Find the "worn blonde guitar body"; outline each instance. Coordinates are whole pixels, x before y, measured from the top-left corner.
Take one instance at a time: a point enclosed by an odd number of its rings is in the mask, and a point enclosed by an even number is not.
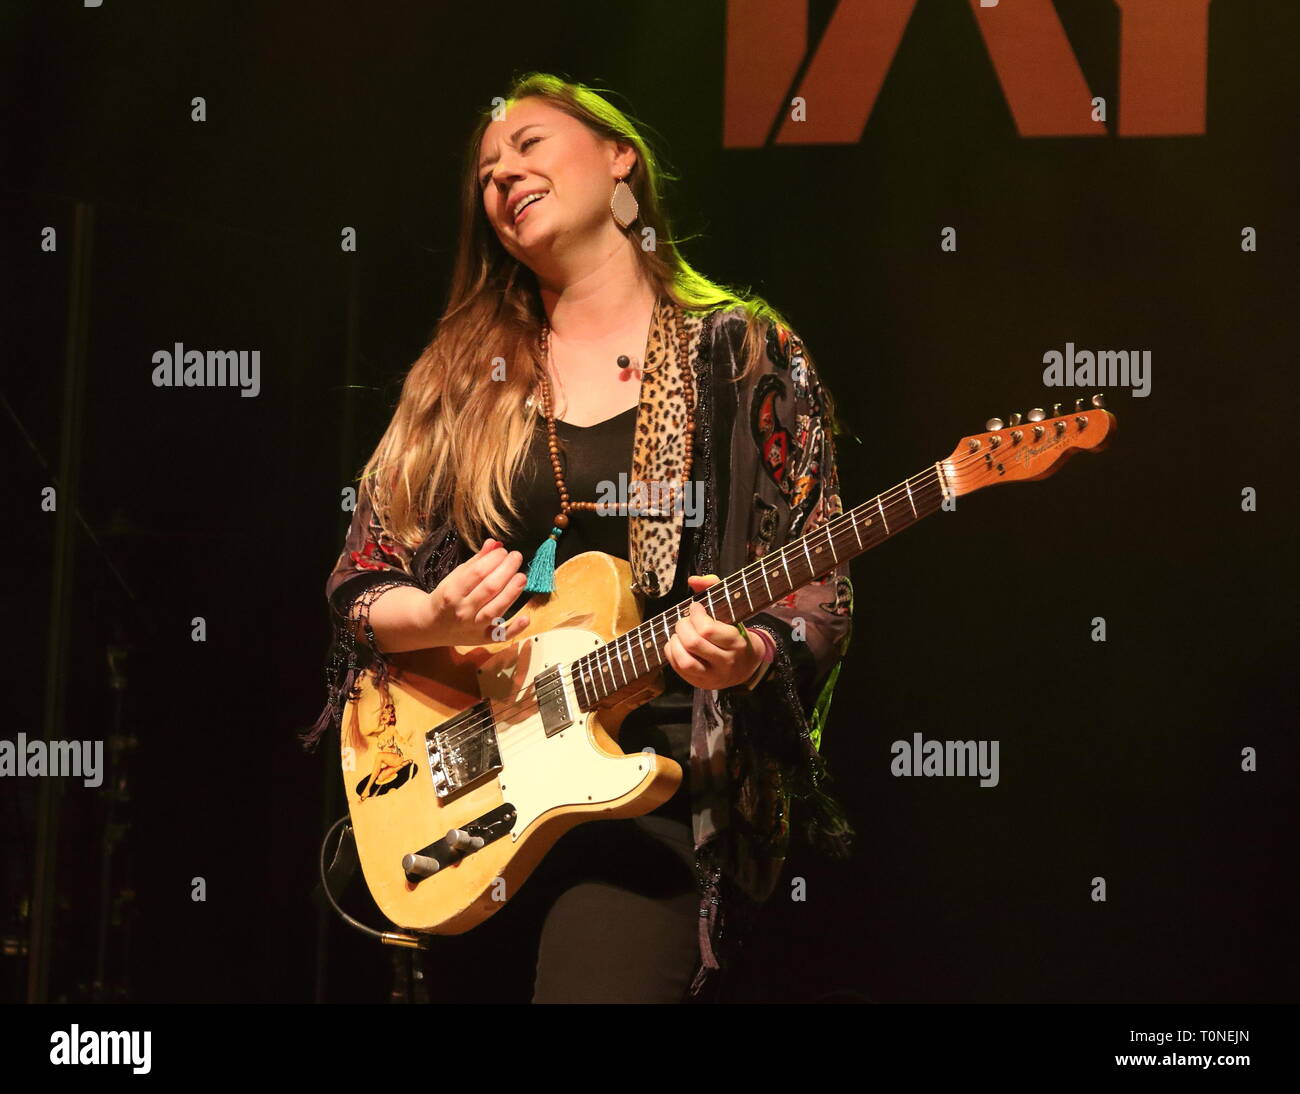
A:
[[[632,589],[628,563],[601,552],[579,554],[555,569],[555,592],[535,595],[521,611],[530,616],[529,627],[509,642],[479,646],[442,647],[393,656],[387,711],[369,673],[360,681],[360,697],[345,709],[341,737],[345,788],[359,856],[370,892],[385,916],[404,929],[441,934],[464,933],[492,915],[514,896],[556,840],[580,822],[646,814],[670,798],[680,785],[683,770],[674,760],[647,752],[625,755],[617,744],[617,731],[628,713],[662,691],[662,672],[642,678],[589,713],[581,710],[570,678],[559,672],[538,688],[553,704],[549,720],[532,698],[538,675],[596,650],[641,621],[641,600]],[[482,701],[491,711],[491,727],[500,764],[481,763],[483,770],[441,795],[435,778],[465,772],[454,754],[467,730],[451,727],[431,743],[425,735]],[[437,845],[451,831],[479,833],[482,847],[451,848]],[[404,865],[407,856],[432,847],[422,866],[437,862],[436,872],[412,875]],[[571,722],[557,731],[554,708],[563,706]],[[483,730],[486,718],[481,713],[465,725]]]
[[[358,851],[368,886],[383,913],[402,928],[436,934],[464,933],[505,906],[558,838],[580,822],[647,814],[674,794],[683,775],[676,761],[649,753],[623,754],[615,739],[626,715],[662,690],[662,647],[695,600],[720,623],[742,622],[961,496],[994,484],[1043,480],[1075,452],[1102,450],[1117,426],[1099,394],[1067,411],[1060,405],[989,422],[986,431],[963,438],[949,456],[872,499],[761,556],[707,589],[646,621],[626,562],[598,552],[579,554],[555,570],[555,592],[528,601],[529,628],[507,644],[443,648],[396,656],[388,706],[367,673],[358,683],[359,698],[345,709],[341,736],[344,779]]]

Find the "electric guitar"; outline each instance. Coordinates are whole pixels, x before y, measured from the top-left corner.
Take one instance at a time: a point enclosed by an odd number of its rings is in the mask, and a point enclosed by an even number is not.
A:
[[[509,641],[475,646],[438,647],[391,656],[387,703],[368,672],[358,675],[357,697],[344,707],[340,760],[363,875],[380,910],[398,927],[427,934],[460,934],[502,909],[562,834],[580,823],[646,814],[667,800],[681,784],[682,768],[673,759],[648,752],[623,753],[616,740],[626,715],[663,690],[662,649],[691,600],[643,621],[643,597],[633,590],[629,563],[601,552],[584,552],[555,569],[555,590],[528,601],[529,626]],[[1046,478],[1075,451],[1102,448],[1117,424],[1098,396],[1068,413],[1033,410],[963,439],[947,458],[755,561],[694,597],[721,623],[742,621],[941,508],[945,501],[995,484]],[[418,939],[389,932],[385,941],[414,946]]]

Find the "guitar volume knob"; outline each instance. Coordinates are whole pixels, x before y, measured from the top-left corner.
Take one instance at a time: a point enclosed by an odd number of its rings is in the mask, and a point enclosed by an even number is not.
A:
[[[441,869],[441,865],[436,859],[422,854],[409,853],[402,858],[402,867],[405,873],[413,877],[429,877]]]
[[[484,844],[482,837],[474,836],[464,830],[452,828],[447,833],[443,840],[449,848],[458,851],[470,851],[480,849]]]

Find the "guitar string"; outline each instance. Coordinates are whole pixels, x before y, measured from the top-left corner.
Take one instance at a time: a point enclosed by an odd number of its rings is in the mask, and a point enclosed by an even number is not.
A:
[[[443,741],[443,748],[454,748],[469,737],[479,733],[483,729],[499,721],[507,721],[511,715],[522,712],[532,713],[532,708],[539,706],[541,701],[554,695],[557,690],[563,690],[564,682],[561,676],[555,676],[540,687],[534,687],[531,695],[508,706],[475,715],[470,722],[452,727],[447,732],[453,734]],[[935,481],[924,485],[919,485],[913,489],[913,497],[925,503],[935,499],[934,489],[938,484],[937,475]],[[827,537],[829,542],[836,542],[846,538],[852,543],[857,537],[852,521]],[[683,618],[688,614],[690,604],[695,597],[684,601],[668,610],[667,615],[676,614],[678,619]],[[650,674],[648,670],[643,672],[636,669],[635,659],[631,655],[631,644],[629,643],[629,657],[635,674],[634,680]],[[639,628],[632,628],[605,646],[615,645],[635,632]],[[598,659],[593,665],[598,672],[610,672],[612,668],[612,660],[608,667],[602,667]],[[813,536],[828,529],[832,521],[820,526],[808,535]],[[815,579],[815,575],[811,575],[795,588],[804,588]],[[579,690],[577,675],[573,675],[573,685],[576,696]],[[597,697],[597,702],[608,698],[611,693]],[[771,562],[770,556],[765,556],[759,563]],[[874,543],[864,548],[861,554],[878,544]],[[592,699],[590,693],[578,698]],[[658,651],[658,639],[655,635],[655,647]],[[642,646],[643,656],[645,651],[644,643],[638,643]],[[508,730],[508,725],[499,727]],[[744,574],[744,569],[736,575]],[[581,690],[587,692],[585,685]]]
[[[563,680],[557,676],[541,686],[533,688],[531,696],[514,701],[511,705],[481,714],[475,715],[471,723],[452,726],[447,732],[453,734],[442,742],[444,748],[456,747],[469,737],[495,722],[507,720],[512,715],[526,710],[531,714],[531,708],[539,705],[539,699],[548,698],[563,690]],[[814,539],[820,535],[825,537],[829,543],[836,544],[841,540],[846,539],[851,543],[857,541],[858,537],[855,529],[856,521],[849,519],[849,513],[842,513],[786,545],[788,547],[802,542],[805,538]],[[933,500],[933,490],[939,486],[939,475],[933,467],[926,472],[922,472],[913,477],[932,476],[931,481],[912,484],[911,491],[913,498],[925,501]],[[748,589],[757,571],[767,568],[773,561],[772,555],[768,555],[749,564],[731,577],[725,585],[740,578]],[[676,614],[678,620],[687,616],[690,610],[690,604],[697,601],[703,603],[711,598],[707,595],[721,585],[715,585],[704,591],[697,597],[688,598],[657,616],[655,619]],[[907,494],[907,486],[903,484],[901,490],[897,487],[856,508],[866,508],[878,501],[891,506]],[[654,637],[656,651],[660,648],[653,630],[660,624],[656,623],[654,627],[650,626],[652,620],[637,625],[608,643],[604,644],[601,649],[621,643],[643,628],[649,628],[647,632]],[[631,655],[632,642],[627,641],[628,655],[637,679],[648,674],[651,670],[643,672],[636,670],[635,659]],[[810,575],[808,579],[796,587],[796,591],[815,580],[815,576]],[[845,522],[834,532],[827,535],[832,525],[841,520]],[[603,671],[598,660],[592,663],[598,671]],[[600,651],[593,651],[574,661],[592,656]],[[644,654],[645,644],[638,640],[637,645],[641,646]],[[573,690],[578,691],[576,675]],[[863,548],[861,554],[877,543]],[[608,694],[600,697],[597,701],[608,698]],[[834,569],[839,564],[835,562],[830,569]],[[588,700],[595,697],[587,695]],[[942,496],[942,488],[938,496]],[[918,515],[913,521],[920,519]],[[713,607],[710,603],[705,607]]]
[[[940,461],[864,503],[834,517],[782,547],[780,552],[808,540],[822,534],[831,548],[844,536],[851,533],[854,540],[860,541],[857,531],[857,518],[851,518],[851,514],[860,509],[866,513],[874,503],[882,508],[886,505],[892,506],[910,493],[914,502],[918,497],[927,502],[933,498],[932,492],[935,487],[940,487],[940,497],[944,494],[940,482],[940,467],[947,466],[953,473],[952,478],[956,479],[967,465],[985,460],[993,452],[970,452],[955,460]],[[691,603],[698,601],[713,609],[711,593],[739,578],[747,590],[753,573],[764,569],[774,561],[769,554],[748,564],[726,581],[715,585],[697,595],[681,602],[650,620],[644,621],[599,647],[605,649],[611,646],[626,645],[628,658],[635,674],[634,680],[647,675],[653,670],[637,671],[631,637],[644,630],[655,641],[655,650],[659,649],[655,629],[686,617],[689,613]],[[530,713],[540,705],[540,700],[547,699],[564,690],[563,672],[540,687],[534,686],[527,698],[517,699],[511,705],[474,716],[474,720],[454,726],[447,731],[453,735],[442,741],[442,748],[455,748],[472,736],[477,735],[485,728],[519,713]],[[565,666],[571,669],[576,662],[598,654],[597,650],[586,654]],[[792,592],[814,582],[816,576],[812,574]],[[572,675],[575,697],[578,691],[578,676]],[[645,642],[638,636],[636,643],[645,654]],[[604,673],[598,659],[592,663],[598,673]],[[607,667],[612,674],[613,662],[607,653]],[[873,543],[863,548],[859,554],[877,545]],[[609,697],[612,692],[598,698],[597,702]],[[588,694],[582,697],[589,701],[594,697]],[[841,525],[835,532],[830,530],[837,524]],[[911,523],[921,518],[917,513]],[[830,569],[834,569],[839,563],[834,563]],[[676,615],[676,620],[669,619],[672,615]],[[785,564],[788,570],[788,559]]]
[[[488,716],[480,716],[473,729],[461,733],[443,744],[444,748],[456,747],[468,736],[479,734],[484,729],[494,725],[498,720],[505,720],[504,716],[507,711],[514,713],[530,705],[528,700],[515,704],[514,708],[504,708],[495,714],[489,712]],[[534,735],[530,736],[509,750],[512,757],[517,758],[527,749],[543,743],[545,739]],[[536,689],[536,694],[552,695],[557,686],[562,687],[562,681],[551,681],[542,689]],[[496,737],[504,763],[506,758],[506,739],[499,735]],[[495,725],[499,734],[512,728],[512,725]],[[579,690],[575,684],[575,693]]]
[[[847,537],[852,541],[856,541],[858,537],[854,529],[855,521],[848,520],[848,514],[840,514],[809,532],[793,541],[787,546],[791,546],[801,543],[805,538],[812,539],[822,536],[835,543]],[[688,598],[668,609],[654,618],[657,620],[664,616],[676,615],[679,620],[689,614],[690,604],[697,600],[708,608],[714,607],[711,603],[704,603],[711,600],[710,593],[714,590],[720,588],[720,584],[703,591],[695,597]],[[739,578],[748,586],[757,583],[752,580],[758,570],[766,569],[773,561],[772,555],[768,555],[749,564],[736,573],[726,584]],[[654,633],[650,625],[653,621],[646,621],[625,632],[609,642],[602,645],[601,649],[623,642],[631,636],[644,629],[646,633]],[[931,492],[938,483],[938,476],[931,470],[935,477],[932,482],[916,485],[912,490],[914,497],[922,491]],[[513,707],[503,707],[498,710],[498,715],[505,716],[516,712],[523,705],[527,705],[527,701],[523,700]],[[825,537],[831,525],[843,519],[846,523],[833,533],[833,537]],[[815,579],[811,574],[802,585],[796,586],[796,589],[810,583]],[[458,726],[454,728],[472,732],[475,727]],[[898,498],[896,494],[885,503],[892,506]],[[593,651],[574,661],[593,656],[600,651]],[[599,659],[592,664],[597,670],[601,671]],[[659,649],[657,636],[655,636],[655,648]],[[638,672],[636,678],[649,673]],[[625,643],[630,649],[632,644],[629,640]],[[480,716],[481,721],[486,721],[489,719]],[[608,695],[603,695],[600,699],[608,698]],[[448,743],[455,743],[457,739],[453,739]],[[645,643],[639,643],[644,650]],[[885,495],[881,495],[881,500],[885,499]],[[656,628],[661,624],[655,623]],[[551,684],[552,689],[557,685]],[[869,549],[864,547],[863,552]],[[831,570],[837,564],[832,565]],[[535,689],[538,693],[541,689]],[[588,699],[593,698],[589,694]],[[635,668],[634,659],[632,663]],[[870,502],[865,504],[869,506]]]
[[[934,488],[939,486],[940,475],[937,467],[933,465],[849,512],[839,514],[784,546],[781,550],[825,534],[829,544],[834,544],[851,532],[854,540],[858,539],[855,520],[850,518],[850,514],[858,509],[867,511],[874,502],[892,506],[910,491],[913,496],[928,500],[921,492],[932,492]],[[453,735],[444,740],[442,747],[452,749],[497,721],[507,720],[511,715],[523,712],[532,713],[532,709],[539,705],[539,697],[548,698],[563,690],[564,685],[561,673],[540,687],[533,687],[529,697],[515,700],[511,705],[476,715],[470,722],[454,726],[447,731]],[[676,613],[678,621],[689,613],[690,603],[698,599],[701,603],[712,598],[708,594],[721,586],[715,585],[704,591],[697,597],[689,598],[662,613],[656,619]],[[764,569],[773,561],[772,556],[764,556],[743,568],[722,584],[727,584],[739,577],[747,587],[752,576],[749,572]],[[648,628],[658,647],[652,620],[637,625],[603,645],[601,649],[617,645],[644,628]],[[953,471],[960,471],[967,464],[981,460],[984,456],[979,453],[971,453],[953,462]],[[631,656],[632,642],[627,640],[628,654],[637,679],[650,673],[636,671],[635,658]],[[815,576],[811,576],[802,584],[796,587],[796,591],[815,580]],[[829,533],[831,526],[843,522],[837,531]],[[600,651],[593,651],[575,660],[581,660]],[[598,660],[592,663],[598,671],[602,671]],[[609,697],[612,692],[598,698],[597,702]],[[577,677],[574,677],[574,691],[577,692]],[[641,646],[644,654],[644,643],[639,640],[637,644]],[[860,553],[864,553],[871,547],[864,547]],[[913,518],[913,522],[919,519],[919,515]],[[914,484],[913,479],[922,480]],[[593,696],[587,695],[589,701]],[[940,497],[943,492],[940,486]],[[609,666],[612,670],[612,659]]]

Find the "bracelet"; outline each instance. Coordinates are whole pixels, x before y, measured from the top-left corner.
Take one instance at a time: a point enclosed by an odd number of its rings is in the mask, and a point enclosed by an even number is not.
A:
[[[759,664],[749,679],[743,683],[747,690],[753,690],[763,679],[773,663],[775,658],[776,639],[766,627],[755,626],[749,629],[762,638],[764,647]]]
[[[776,640],[769,630],[761,626],[755,626],[750,629],[762,637],[764,647],[762,658],[765,663],[770,664],[774,661],[775,657]]]

